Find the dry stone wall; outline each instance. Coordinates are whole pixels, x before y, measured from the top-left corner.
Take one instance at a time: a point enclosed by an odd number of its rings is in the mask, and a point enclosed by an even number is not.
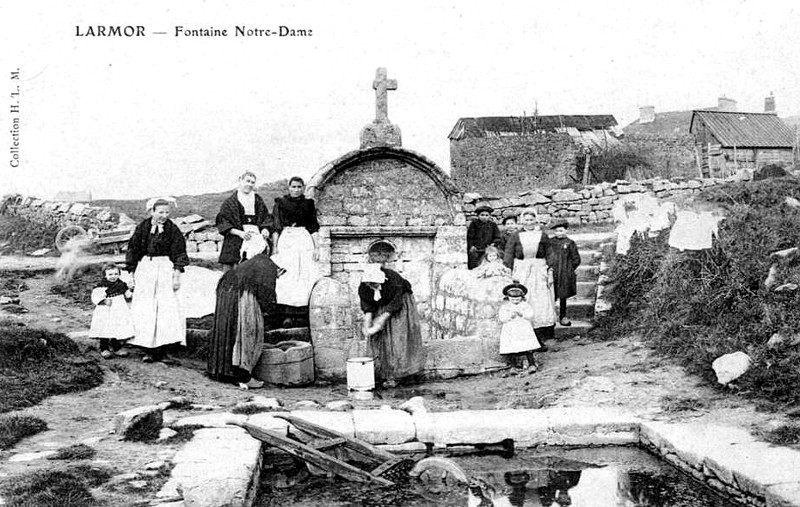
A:
[[[661,199],[668,200],[689,197],[709,187],[724,183],[724,180],[674,178],[670,180],[658,179],[631,182],[620,180],[613,183],[606,182],[578,190],[568,189],[535,190],[510,198],[488,198],[472,193],[465,194],[463,209],[469,218],[474,217],[476,208],[486,203],[494,209],[494,216],[499,221],[506,216],[519,215],[523,210],[534,209],[543,220],[564,219],[571,225],[591,224],[613,222],[612,210],[616,202],[633,194],[649,194]]]
[[[522,136],[498,136],[479,138],[466,138],[462,140],[451,140],[451,176],[454,182],[460,189],[490,195],[505,196],[514,195],[522,189],[534,188],[563,187],[572,183],[570,176],[575,174],[578,148],[568,134],[552,133],[539,133]]]

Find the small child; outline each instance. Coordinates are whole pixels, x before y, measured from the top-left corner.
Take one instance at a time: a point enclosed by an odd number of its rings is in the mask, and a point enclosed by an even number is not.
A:
[[[559,317],[559,323],[563,326],[571,326],[571,321],[566,317],[567,299],[577,294],[576,285],[576,269],[580,264],[580,256],[575,242],[566,236],[568,223],[563,220],[554,224],[551,228],[554,232],[554,237],[550,238],[549,262],[553,271],[555,299],[560,300]]]
[[[502,292],[508,302],[500,306],[498,318],[503,324],[500,339],[500,354],[506,355],[511,368],[519,368],[517,363],[520,358],[527,358],[528,365],[527,373],[535,373],[537,367],[533,352],[541,348],[531,323],[533,316],[533,310],[531,306],[523,302],[528,289],[517,281],[504,287]]]
[[[104,278],[92,292],[91,299],[96,306],[93,315],[88,337],[99,339],[99,346],[102,357],[108,359],[115,356],[124,357],[129,355],[127,351],[121,349],[124,341],[133,337],[134,333],[133,321],[131,311],[126,300],[132,298],[132,291],[125,282],[120,279],[120,268],[113,264],[106,264],[103,268]]]
[[[503,264],[502,252],[498,248],[493,245],[486,246],[486,251],[480,264],[474,271],[477,278],[488,278],[498,276],[502,276],[511,277],[511,270]]]

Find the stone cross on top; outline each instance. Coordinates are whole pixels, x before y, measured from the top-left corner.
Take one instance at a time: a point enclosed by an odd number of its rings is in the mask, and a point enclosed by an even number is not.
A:
[[[400,127],[389,122],[388,113],[388,91],[398,89],[397,80],[387,78],[387,72],[386,68],[378,68],[372,86],[376,93],[376,117],[374,121],[363,128],[360,134],[360,145],[361,149],[367,149],[380,146],[385,146],[400,147],[402,144]]]
[[[378,68],[376,72],[376,76],[373,82],[373,87],[376,91],[376,117],[375,121],[379,123],[388,123],[388,90],[398,90],[397,80],[387,78],[387,68]]]

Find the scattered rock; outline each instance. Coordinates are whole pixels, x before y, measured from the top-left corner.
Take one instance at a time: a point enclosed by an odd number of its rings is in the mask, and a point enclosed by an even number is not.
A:
[[[169,439],[176,435],[177,435],[177,431],[174,430],[170,428],[162,428],[159,433],[157,440],[160,441],[164,441]]]
[[[157,406],[143,406],[117,414],[114,420],[114,427],[115,433],[129,440],[145,440],[157,438],[162,426],[163,420],[163,411]]]
[[[55,455],[58,451],[50,450],[46,451],[27,453],[23,453],[17,454],[13,456],[8,459],[9,462],[26,462],[38,460],[47,458]]]
[[[425,402],[424,398],[420,396],[416,396],[411,398],[399,406],[400,410],[403,410],[412,414],[423,413],[427,413],[427,410],[425,406]]]
[[[165,461],[155,461],[146,464],[142,467],[146,470],[158,470],[167,465]]]
[[[3,296],[0,296],[0,305],[11,304],[17,304],[21,303],[19,298],[15,298]]]
[[[168,382],[164,381],[158,381],[153,385],[157,388],[161,388],[166,386]]]
[[[225,411],[220,413],[216,413],[199,415],[182,418],[173,424],[173,428],[188,426],[202,426],[206,428],[230,428],[229,423],[235,422],[240,423],[246,422],[247,416],[240,414],[232,414]]]
[[[30,253],[30,256],[42,256],[48,253],[52,249],[47,248],[43,248],[34,251]]]
[[[725,385],[740,377],[749,369],[751,362],[750,357],[745,353],[741,351],[723,355],[713,361],[712,366],[717,376],[717,381],[721,384]]]
[[[794,283],[786,283],[779,286],[774,289],[775,292],[786,292],[795,291],[798,289],[798,285]]]
[[[302,400],[304,401],[299,401],[294,404],[294,409],[299,410],[317,410],[322,407],[316,402],[312,400]]]
[[[136,479],[140,476],[136,473],[126,473],[122,474],[119,474],[112,477],[109,481],[109,483],[116,483],[125,482]]]
[[[61,322],[62,320],[62,319],[58,317],[55,317],[51,319],[51,321],[57,323],[57,322]]]
[[[105,439],[105,437],[101,436],[95,436],[97,437],[93,437],[87,438],[80,442],[86,445],[95,445]]]
[[[147,481],[141,480],[136,480],[128,482],[128,485],[133,488],[138,489],[142,489],[147,487]]]
[[[351,402],[347,400],[338,400],[327,403],[325,407],[329,410],[334,411],[343,411],[341,412],[353,410],[354,408]]]
[[[269,398],[262,396],[254,396],[250,403],[256,406],[272,410],[277,410],[281,409],[281,405],[280,401],[276,398]]]
[[[800,201],[795,198],[788,196],[787,196],[784,201],[788,206],[796,208],[800,208]]]
[[[778,347],[786,342],[786,337],[779,333],[774,333],[769,339],[767,343],[767,348],[773,349]]]
[[[220,410],[222,407],[214,405],[202,404],[192,404],[191,407],[192,410],[212,411],[216,410]]]

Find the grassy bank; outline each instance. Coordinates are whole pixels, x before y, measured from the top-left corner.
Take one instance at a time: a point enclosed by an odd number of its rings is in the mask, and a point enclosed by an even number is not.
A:
[[[89,389],[102,383],[102,372],[96,360],[84,356],[75,343],[63,334],[7,324],[0,321],[0,372],[0,413],[35,405],[47,396]]]
[[[786,197],[800,197],[800,182],[792,177],[757,182],[730,184],[702,192],[699,199],[724,207],[727,218],[720,223],[718,238],[711,250],[680,252],[668,246],[666,232],[655,238],[633,238],[628,256],[616,258],[611,271],[612,286],[610,295],[614,310],[599,323],[595,336],[637,333],[645,337],[658,352],[676,359],[691,371],[714,383],[716,379],[711,366],[712,361],[723,354],[738,351],[745,351],[752,359],[751,369],[736,382],[742,393],[782,406],[800,404],[800,349],[788,343],[771,349],[765,344],[776,332],[789,338],[800,333],[800,291],[773,292],[764,287],[764,281],[774,260],[769,257],[772,252],[800,245],[800,211],[783,203]],[[800,282],[800,262],[796,260],[780,264],[780,276],[783,281]]]
[[[18,217],[0,215],[0,255],[26,255],[38,249],[47,248],[53,249],[49,255],[58,255],[54,245],[55,237],[59,229],[55,226],[48,226],[28,221]]]

